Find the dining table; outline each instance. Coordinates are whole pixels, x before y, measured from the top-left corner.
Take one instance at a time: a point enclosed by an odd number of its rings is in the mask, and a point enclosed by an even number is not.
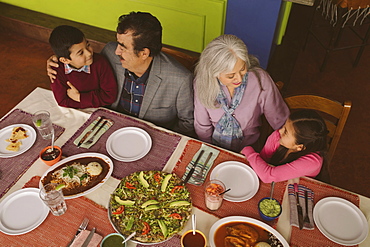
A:
[[[88,229],[96,228],[96,233],[103,236],[116,231],[108,219],[108,208],[111,195],[123,178],[133,172],[151,170],[156,170],[176,174],[181,178],[186,171],[186,167],[200,148],[206,146],[218,151],[218,156],[214,160],[206,178],[208,182],[212,169],[216,168],[218,164],[229,161],[235,161],[248,164],[246,158],[241,154],[226,150],[198,140],[155,125],[149,122],[119,113],[107,108],[98,108],[76,109],[58,106],[51,90],[37,87],[30,93],[0,120],[0,129],[12,124],[26,124],[33,126],[31,118],[32,114],[39,110],[48,110],[55,130],[55,145],[61,147],[63,158],[81,153],[94,152],[109,156],[113,160],[114,169],[110,177],[97,189],[81,197],[66,200],[67,210],[65,214],[60,216],[55,216],[49,213],[45,220],[36,228],[26,233],[17,235],[11,235],[0,232],[0,242],[2,246],[67,246],[84,217],[90,218]],[[275,183],[274,196],[282,205],[282,213],[278,219],[270,222],[265,222],[281,234],[290,246],[341,246],[324,236],[316,227],[312,230],[305,229],[301,230],[291,225],[290,218],[289,185],[296,183],[310,188],[315,193],[314,204],[325,197],[338,197],[346,199],[358,207],[365,216],[369,226],[370,221],[370,198],[308,177],[303,177]],[[23,188],[38,187],[40,177],[50,168],[39,157],[39,152],[45,147],[50,145],[49,140],[44,141],[38,133],[35,144],[27,151],[14,158],[0,158],[0,203],[13,193]],[[203,232],[209,240],[209,231],[214,223],[225,217],[234,216],[241,216],[250,217],[262,221],[258,213],[257,205],[259,200],[270,195],[270,185],[259,181],[259,188],[253,198],[243,202],[224,201],[219,209],[214,211],[208,210],[204,202],[204,189],[203,185],[186,184],[192,199],[192,214],[196,214],[197,224],[197,229]],[[149,134],[152,140],[151,150],[141,159],[130,162],[123,162],[112,158],[106,148],[106,143],[111,133],[125,127],[135,127],[143,129]],[[89,148],[77,147],[74,143],[77,137],[99,116],[105,116],[112,120],[113,124],[99,139],[94,145]],[[152,246],[167,246],[172,247],[181,246],[180,241],[181,234],[193,228],[189,219],[183,229],[168,241]],[[127,247],[140,247],[145,245],[132,241],[128,241]],[[356,246],[370,246],[370,235],[364,241]]]

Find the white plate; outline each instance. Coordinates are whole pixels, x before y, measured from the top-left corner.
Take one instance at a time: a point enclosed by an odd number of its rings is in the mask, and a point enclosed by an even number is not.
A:
[[[106,146],[108,152],[114,159],[125,162],[129,162],[138,160],[144,157],[150,150],[152,145],[152,141],[150,136],[147,132],[142,129],[135,127],[126,127],[117,130],[109,136],[107,141]]]
[[[7,126],[0,130],[0,158],[5,158],[14,157],[19,155],[25,152],[30,148],[31,148],[34,143],[36,139],[36,132],[31,126],[24,124],[12,124],[14,125]],[[29,135],[27,138],[20,140],[22,143],[19,150],[15,152],[13,151],[6,150],[6,148],[10,143],[4,140],[8,139],[11,135],[12,131],[14,127],[20,127],[24,128],[27,132],[25,132]]]
[[[111,159],[107,156],[103,154],[97,153],[80,153],[82,154],[78,154],[71,156],[70,156],[58,162],[54,165],[49,168],[43,175],[40,180],[39,186],[40,188],[43,186],[42,181],[47,174],[58,167],[63,165],[68,162],[72,160],[89,157],[95,157],[103,159],[109,166],[109,170],[105,177],[102,180],[102,181],[97,184],[93,187],[80,193],[72,195],[67,196],[63,196],[67,199],[71,199],[86,195],[87,194],[95,190],[101,186],[108,180],[111,175],[113,171],[113,163]]]
[[[314,208],[313,213],[314,221],[321,233],[334,242],[344,245],[349,246],[360,244],[361,242],[365,240],[369,232],[368,223],[364,215],[357,206],[347,200],[337,197],[326,197],[317,202]]]
[[[40,225],[44,221],[47,216],[49,212],[49,208],[45,205],[39,197],[39,189],[35,188],[26,188],[17,191],[11,194],[4,199],[0,204],[0,231],[6,234],[11,235],[19,235],[24,234],[31,231]]]
[[[221,181],[225,184],[226,188],[230,188],[232,189],[224,194],[224,199],[233,202],[240,202],[248,200],[252,198],[257,192],[259,188],[259,180],[256,174],[251,167],[243,163],[236,161],[226,161],[216,166],[213,170],[210,176],[210,179],[217,179]]]
[[[216,247],[214,240],[214,237],[217,229],[222,225],[232,222],[244,222],[253,224],[261,227],[267,231],[273,234],[281,243],[284,247],[289,247],[288,243],[280,233],[270,226],[263,222],[253,218],[240,216],[230,216],[221,219],[215,222],[212,226],[209,233],[209,242],[211,247]]]

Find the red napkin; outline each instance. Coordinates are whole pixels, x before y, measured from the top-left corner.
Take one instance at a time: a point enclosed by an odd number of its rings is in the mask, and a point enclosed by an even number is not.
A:
[[[77,236],[73,242],[70,246],[71,247],[81,247],[90,233],[90,231],[88,230],[82,230]],[[94,247],[99,246],[101,239],[102,241],[102,236],[96,233],[94,233],[93,238],[92,236],[90,243],[89,241],[88,247]]]

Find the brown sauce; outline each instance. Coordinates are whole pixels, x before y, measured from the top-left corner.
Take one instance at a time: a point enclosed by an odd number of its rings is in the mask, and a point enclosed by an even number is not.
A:
[[[184,247],[204,247],[205,245],[205,240],[203,236],[199,233],[197,231],[195,235],[194,236],[192,232],[190,232],[186,234],[183,239],[183,243]]]
[[[109,164],[104,161],[103,159],[96,157],[83,157],[85,158],[80,158],[67,162],[62,165],[51,171],[43,178],[42,182],[44,185],[49,183],[52,179],[52,174],[56,171],[65,167],[71,165],[75,162],[82,163],[80,164],[86,165],[91,162],[99,162],[102,167],[102,172],[97,176],[92,176],[90,182],[85,186],[81,186],[70,189],[63,188],[63,192],[64,196],[68,196],[77,194],[85,191],[93,187],[102,181],[107,174],[110,168]]]
[[[236,226],[234,225],[244,224],[249,226],[253,228],[258,232],[259,236],[259,237],[256,243],[259,242],[268,242],[269,238],[268,231],[261,227],[251,223],[241,222],[230,222],[222,225],[215,231],[214,239],[215,245],[217,247],[223,247],[224,245],[224,240],[227,235],[226,228],[227,227]]]
[[[49,161],[53,160],[59,156],[60,152],[60,150],[55,148],[54,149],[53,151],[49,151],[49,149],[48,149],[43,153],[41,155],[41,159],[46,160],[44,161]]]

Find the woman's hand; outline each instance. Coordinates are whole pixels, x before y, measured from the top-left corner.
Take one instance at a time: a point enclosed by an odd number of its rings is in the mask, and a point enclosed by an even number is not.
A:
[[[58,67],[58,60],[56,56],[57,55],[52,55],[47,61],[47,68],[46,66],[47,71],[47,75],[49,76],[51,83],[53,83],[57,73],[52,67]]]

